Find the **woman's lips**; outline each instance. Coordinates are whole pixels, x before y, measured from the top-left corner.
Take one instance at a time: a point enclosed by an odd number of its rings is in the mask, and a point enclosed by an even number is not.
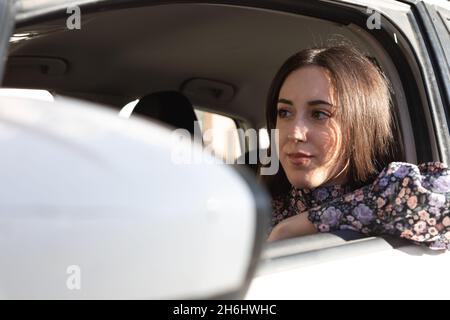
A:
[[[305,153],[299,153],[293,153],[287,154],[288,159],[290,163],[296,166],[305,165],[309,164],[313,156],[310,155]]]

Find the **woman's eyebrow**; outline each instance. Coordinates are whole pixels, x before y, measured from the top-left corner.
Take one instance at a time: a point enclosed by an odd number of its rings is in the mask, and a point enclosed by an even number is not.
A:
[[[322,100],[318,99],[320,100],[313,100],[308,102],[307,104],[310,106],[322,105],[326,105],[332,107],[334,107],[334,105],[328,101]],[[278,103],[281,103],[293,106],[293,102],[291,100],[280,98],[279,100],[278,98]]]
[[[289,100],[281,98],[282,99],[278,99],[278,103],[288,104],[289,105],[293,106],[293,102]]]
[[[308,104],[309,106],[322,105],[327,105],[331,107],[334,107],[332,103],[322,100],[311,100],[313,101],[309,101]]]

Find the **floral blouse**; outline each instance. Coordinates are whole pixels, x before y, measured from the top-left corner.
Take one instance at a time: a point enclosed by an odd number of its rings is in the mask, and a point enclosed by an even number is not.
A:
[[[354,230],[366,235],[387,235],[398,236],[412,241],[417,244],[424,244],[435,250],[450,249],[450,170],[445,164],[438,162],[430,162],[417,165],[400,162],[392,162],[380,173],[372,183],[354,190],[348,185],[340,185],[320,187],[313,189],[300,189],[292,188],[287,198],[277,198],[272,201],[273,208],[272,227],[281,221],[304,211],[308,211],[308,218],[321,233],[336,230]]]

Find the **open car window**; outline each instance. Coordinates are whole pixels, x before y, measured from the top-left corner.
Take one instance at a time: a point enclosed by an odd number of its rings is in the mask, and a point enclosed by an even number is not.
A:
[[[203,144],[213,152],[218,157],[228,163],[233,163],[242,153],[242,146],[239,139],[238,129],[234,120],[228,117],[196,108],[195,111],[202,132],[203,140]]]

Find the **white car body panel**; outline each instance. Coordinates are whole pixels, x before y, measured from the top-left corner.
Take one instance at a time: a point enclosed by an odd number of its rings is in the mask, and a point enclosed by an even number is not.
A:
[[[384,240],[380,238],[367,238],[346,243],[333,247],[320,250],[313,250],[299,254],[297,266],[293,263],[277,272],[272,272],[258,275],[254,278],[246,295],[246,299],[445,299],[449,298],[450,277],[446,276],[446,266],[450,265],[450,254],[446,251],[434,251],[421,246],[412,245],[394,249]],[[344,252],[343,247],[359,246],[359,253],[353,247],[351,252]]]

